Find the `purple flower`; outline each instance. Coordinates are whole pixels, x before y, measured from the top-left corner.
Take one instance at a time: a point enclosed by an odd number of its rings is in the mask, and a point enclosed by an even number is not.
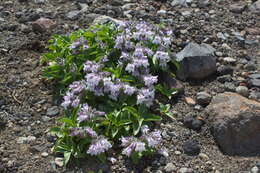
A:
[[[72,43],[69,47],[70,49],[74,49],[78,48],[81,44],[81,42],[80,41],[76,41]]]
[[[97,136],[97,134],[92,128],[88,127],[74,127],[76,128],[71,128],[70,131],[71,131],[70,136],[77,136],[83,138],[87,136],[94,137],[96,138]]]
[[[111,143],[105,138],[102,136],[98,137],[97,139],[93,140],[91,146],[90,144],[88,151],[87,149],[87,154],[94,155],[98,155],[105,152],[106,151],[112,147]]]
[[[143,79],[145,83],[146,86],[149,87],[158,82],[158,76],[154,76],[148,75],[150,76],[144,76],[144,79]]]
[[[126,71],[132,74],[135,72],[135,65],[130,63],[128,64],[127,65],[125,69]]]
[[[162,139],[161,135],[161,131],[157,130],[156,130],[152,132],[150,132],[150,130],[147,125],[145,125],[141,127],[142,134],[143,134],[141,138],[145,140],[147,142],[148,146],[149,147],[153,147],[153,148],[159,145]]]
[[[99,84],[101,80],[101,78],[98,74],[94,73],[89,73],[88,75],[87,73],[85,77],[86,81],[87,89],[91,90],[89,91],[93,91],[95,90],[95,86],[96,88]]]
[[[169,54],[166,52],[161,51],[157,51],[155,55],[154,55],[156,59],[158,59],[160,63],[160,66],[164,67],[168,64],[167,63],[170,59]]]
[[[167,46],[167,47],[171,45],[171,38],[169,37],[163,37],[163,41],[165,46]]]
[[[123,86],[124,90],[124,93],[130,96],[134,94],[136,92],[136,88],[129,85],[125,85]]]
[[[97,110],[92,108],[89,106],[87,105],[89,104],[83,104],[81,108],[78,113],[78,118],[76,119],[80,122],[87,121],[92,119],[96,117],[105,115],[105,112],[97,111]]]
[[[155,93],[154,89],[145,88],[141,88],[143,89],[139,90],[139,92],[137,96],[137,104],[144,104],[148,107],[150,107],[153,103],[154,98],[155,94]]]
[[[122,85],[118,84],[112,84],[114,85],[110,85],[110,93],[109,97],[114,100],[117,100],[118,95],[119,96],[121,88],[122,88]]]
[[[77,81],[73,82],[73,83],[69,85],[69,88],[73,94],[77,94],[81,92],[85,87],[85,85],[83,81]]]
[[[121,59],[123,63],[124,62],[129,61],[130,57],[130,55],[128,53],[124,52],[123,51],[120,57],[120,61]]]
[[[122,152],[122,154],[123,154],[129,157],[133,152],[142,152],[146,150],[145,145],[145,143],[133,137],[123,137],[121,138],[122,146],[125,147]]]
[[[143,49],[139,47],[140,48],[136,48],[133,55],[138,58],[142,58],[144,56]]]
[[[115,48],[119,49],[123,49],[122,48],[124,42],[124,38],[123,35],[118,35],[115,42],[116,42],[115,47]]]
[[[155,37],[152,42],[153,43],[155,44],[160,45],[162,40],[160,36],[155,36]]]
[[[80,99],[77,97],[72,101],[71,106],[74,108],[78,107],[80,103]]]
[[[83,71],[84,70],[86,72],[94,72],[92,73],[97,72],[99,71],[101,67],[100,64],[90,61],[86,61],[84,65]]]

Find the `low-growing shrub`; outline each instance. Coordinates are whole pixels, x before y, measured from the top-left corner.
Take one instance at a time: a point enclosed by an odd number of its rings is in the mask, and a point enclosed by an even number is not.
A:
[[[151,25],[144,22],[125,22],[118,25],[113,24],[97,25],[92,26],[86,30],[75,32],[67,36],[54,36],[50,43],[50,52],[44,55],[43,61],[50,64],[44,69],[44,76],[56,81],[62,91],[66,91],[61,105],[65,108],[65,116],[59,120],[64,124],[51,130],[59,136],[54,151],[64,153],[65,163],[67,163],[71,157],[78,158],[89,156],[97,156],[104,161],[106,151],[113,147],[116,149],[123,147],[122,154],[131,157],[135,162],[144,155],[153,153],[159,148],[161,139],[161,134],[159,130],[150,131],[150,128],[155,128],[152,122],[161,120],[160,112],[165,115],[171,116],[169,112],[170,106],[161,104],[155,95],[165,96],[168,100],[176,90],[168,87],[160,80],[160,76],[164,74],[172,75],[170,71],[177,65],[172,57],[170,48],[172,39],[172,31],[160,26]]]

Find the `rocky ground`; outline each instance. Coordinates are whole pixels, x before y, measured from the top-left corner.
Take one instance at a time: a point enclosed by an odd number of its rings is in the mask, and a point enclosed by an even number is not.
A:
[[[259,49],[260,31],[260,1],[226,0],[106,0],[0,0],[0,123],[0,172],[48,173],[55,172],[82,172],[104,170],[104,172],[145,172],[214,173],[232,173],[245,172],[258,173],[260,168],[260,102],[260,53]],[[54,144],[55,138],[47,130],[55,124],[55,119],[62,115],[62,110],[53,98],[52,84],[48,83],[41,79],[41,71],[43,67],[40,63],[41,54],[46,52],[47,42],[53,34],[65,34],[77,29],[86,27],[102,14],[117,19],[124,20],[141,19],[155,23],[164,22],[172,26],[176,38],[173,47],[174,52],[179,53],[186,45],[191,46],[182,55],[192,54],[189,60],[180,63],[188,63],[190,70],[184,69],[185,75],[178,74],[185,82],[178,81],[178,87],[183,88],[184,92],[174,99],[172,104],[176,118],[172,120],[165,118],[160,125],[163,132],[163,144],[168,150],[168,154],[143,159],[140,164],[134,165],[121,156],[116,156],[116,161],[112,163],[102,164],[92,159],[81,161],[78,166],[71,165],[68,169],[62,168],[61,156],[53,155],[51,149]],[[201,42],[211,46],[202,51]],[[191,41],[199,44],[189,45]],[[198,65],[199,70],[195,70]]]

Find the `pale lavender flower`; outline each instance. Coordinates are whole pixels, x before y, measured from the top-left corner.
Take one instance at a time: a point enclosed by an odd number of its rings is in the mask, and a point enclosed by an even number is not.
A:
[[[144,88],[140,89],[138,94],[137,97],[137,104],[144,104],[148,107],[149,107],[153,104],[154,96],[155,98],[155,93],[154,89],[148,88]]]
[[[171,38],[169,37],[163,37],[163,41],[164,45],[168,47],[169,46],[171,45]]]
[[[122,48],[124,42],[124,38],[123,35],[118,35],[115,42],[116,42],[115,47],[115,48],[119,49],[123,49]]]
[[[120,93],[120,91],[122,87],[122,85],[118,84],[114,84],[110,86],[110,93],[109,97],[114,100],[118,100],[117,99]]]
[[[170,59],[168,52],[158,51],[157,51],[155,55],[154,55],[157,60],[158,58],[160,65],[160,66],[164,67],[168,64],[167,63]]]
[[[128,53],[124,52],[123,51],[120,57],[120,60],[123,62],[125,62],[129,60],[130,59],[130,55]]]
[[[84,50],[88,49],[90,47],[86,44],[84,44],[83,47]]]
[[[70,106],[74,98],[74,94],[68,91],[64,97],[63,98],[64,100],[62,104],[60,105],[62,106],[66,109]]]
[[[97,72],[100,70],[101,66],[100,64],[90,61],[86,61],[84,65],[83,71],[84,70],[86,72],[94,72],[92,73]]]
[[[151,49],[147,48],[144,48],[144,52],[149,56],[152,56],[154,53]]]
[[[132,137],[123,137],[120,139],[122,143],[121,145],[124,147],[125,147],[122,152],[122,154],[128,156],[128,157],[134,152],[142,152],[146,150],[145,145],[145,143],[141,141],[136,138]]]
[[[133,55],[136,57],[141,58],[144,56],[143,49],[139,47],[140,48],[136,48]]]
[[[159,45],[162,43],[162,40],[160,36],[155,36],[155,37],[152,42],[153,43]]]
[[[91,128],[89,127],[85,127],[84,130],[90,137],[97,137],[97,133]]]
[[[70,136],[77,136],[83,138],[87,136],[94,137],[96,138],[97,136],[97,134],[92,128],[88,127],[74,127],[76,128],[71,128],[70,131],[71,131]]]
[[[126,50],[130,50],[134,49],[135,46],[133,42],[129,41],[126,41],[124,45]]]
[[[125,85],[123,86],[124,90],[124,93],[130,96],[134,94],[136,92],[136,88],[129,85]]]
[[[86,77],[85,75],[87,89],[91,90],[89,91],[93,91],[95,90],[95,86],[96,88],[99,84],[101,80],[101,78],[98,74],[94,73],[88,73],[90,74],[86,74]]]
[[[77,97],[72,101],[71,106],[74,108],[78,107],[80,103],[80,99]]]
[[[105,151],[109,150],[112,146],[110,142],[105,138],[102,136],[98,137],[97,139],[93,140],[92,144],[90,145],[88,151],[87,149],[87,154],[94,155],[98,155],[105,152]]]
[[[69,85],[69,88],[73,94],[77,94],[81,92],[85,87],[84,81],[77,81],[73,82],[73,83]]]
[[[81,42],[80,41],[76,41],[72,43],[69,47],[70,49],[74,49],[78,48],[81,44]]]
[[[157,130],[156,130],[152,132],[150,132],[150,130],[147,125],[145,125],[141,127],[141,130],[143,135],[140,137],[143,139],[147,142],[148,146],[149,147],[153,147],[153,148],[159,145],[162,139],[161,135],[161,131]]]
[[[143,67],[147,68],[149,66],[149,62],[147,58],[146,58],[144,55],[142,59],[134,59],[133,61],[133,65],[136,67]]]
[[[83,104],[78,113],[78,118],[76,119],[80,122],[87,121],[92,119],[96,117],[105,115],[105,112],[97,111],[97,110],[92,108],[87,104]]]
[[[145,83],[146,86],[149,87],[158,82],[158,76],[154,76],[148,75],[150,76],[144,76],[144,79],[143,79]]]
[[[128,73],[134,74],[136,72],[135,65],[136,64],[128,63],[125,69]]]

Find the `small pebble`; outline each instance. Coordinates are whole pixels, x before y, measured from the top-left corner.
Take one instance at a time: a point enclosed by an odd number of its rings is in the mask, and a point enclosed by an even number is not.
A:
[[[42,158],[43,157],[47,157],[49,154],[46,152],[42,152],[44,153],[41,153]]]

